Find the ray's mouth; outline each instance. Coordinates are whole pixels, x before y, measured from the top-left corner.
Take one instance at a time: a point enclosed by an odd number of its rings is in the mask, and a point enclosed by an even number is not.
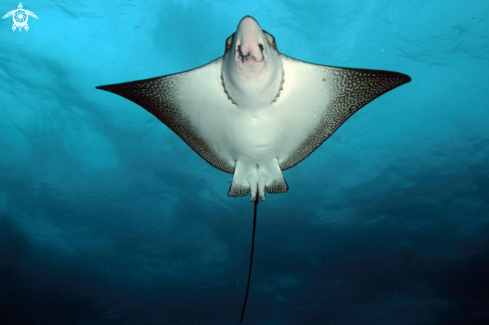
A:
[[[242,51],[240,45],[237,46],[237,50],[238,54],[237,61],[241,60],[242,63],[261,63],[265,61],[265,58],[263,54],[264,50],[263,44],[259,44],[259,46],[261,54],[261,58],[259,59],[255,56],[250,53],[252,52],[248,52],[245,56]]]

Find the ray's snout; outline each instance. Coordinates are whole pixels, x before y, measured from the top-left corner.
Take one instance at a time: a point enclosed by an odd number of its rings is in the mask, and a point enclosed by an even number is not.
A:
[[[237,50],[239,57],[243,63],[246,62],[252,63],[257,62],[262,62],[264,59],[263,50],[264,52],[264,44],[263,33],[258,23],[252,17],[248,16],[243,18],[238,27],[238,31]]]

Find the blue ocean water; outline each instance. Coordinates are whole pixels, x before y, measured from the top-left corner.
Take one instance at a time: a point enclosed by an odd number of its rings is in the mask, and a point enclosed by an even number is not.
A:
[[[251,290],[244,322],[250,324],[489,324],[489,2],[480,0],[266,1],[138,1],[59,1],[22,2],[23,6],[39,18],[28,17],[29,30],[12,30],[12,16],[0,21],[0,324],[237,324],[245,291],[250,248],[253,207],[248,198],[230,198],[226,194],[233,177],[208,165],[170,130],[142,108],[126,99],[98,90],[94,86],[154,77],[190,69],[210,62],[223,54],[225,39],[234,32],[242,16],[251,15],[276,39],[279,51],[297,59],[326,65],[398,71],[410,75],[413,81],[386,94],[361,109],[307,159],[283,173],[290,187],[289,193],[269,195],[259,207]],[[19,7],[17,2],[3,0],[0,5],[2,16]]]

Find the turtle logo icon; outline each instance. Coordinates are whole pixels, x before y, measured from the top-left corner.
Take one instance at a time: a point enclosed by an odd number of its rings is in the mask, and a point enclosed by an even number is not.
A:
[[[3,19],[8,17],[13,16],[13,20],[14,24],[12,26],[12,31],[15,31],[17,27],[18,28],[20,33],[23,27],[27,32],[29,29],[29,27],[27,23],[28,21],[28,16],[31,16],[37,19],[38,18],[33,12],[23,9],[23,5],[19,2],[18,9],[10,11],[5,16],[4,14]]]

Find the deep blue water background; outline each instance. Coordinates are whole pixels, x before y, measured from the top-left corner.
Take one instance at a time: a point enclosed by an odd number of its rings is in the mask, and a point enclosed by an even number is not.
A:
[[[489,2],[482,0],[423,0],[322,1],[127,1],[23,1],[24,8],[34,12],[39,18],[29,18],[30,31],[13,32],[11,16],[0,23],[0,324],[236,324],[246,288],[253,208],[247,198],[231,198],[226,196],[232,177],[208,165],[172,132],[141,107],[114,95],[98,90],[94,86],[165,75],[200,66],[224,54],[224,42],[244,15],[253,15],[276,39],[280,52],[298,59],[327,65],[399,71],[410,75],[414,81],[386,94],[360,110],[304,162],[283,173],[291,189],[285,194],[270,195],[259,205],[254,267],[245,324],[489,324]],[[18,7],[18,2],[1,0],[1,16]]]

